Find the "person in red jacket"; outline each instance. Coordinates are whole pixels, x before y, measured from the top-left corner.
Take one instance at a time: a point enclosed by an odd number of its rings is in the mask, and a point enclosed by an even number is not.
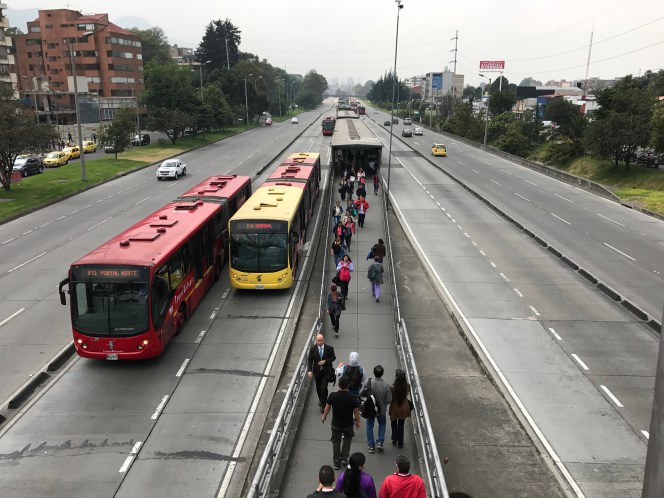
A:
[[[369,203],[365,199],[364,197],[360,197],[359,199],[354,202],[358,215],[358,225],[363,228],[364,226],[365,215],[369,207]]]
[[[395,474],[390,475],[385,478],[380,488],[378,498],[426,498],[426,489],[422,478],[416,475],[410,474],[410,462],[407,456],[403,455],[398,455],[395,462],[398,470]]]

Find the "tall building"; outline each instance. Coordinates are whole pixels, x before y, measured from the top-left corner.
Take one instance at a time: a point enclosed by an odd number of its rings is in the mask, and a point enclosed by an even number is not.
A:
[[[75,120],[74,87],[72,59],[75,63],[82,123],[88,123],[112,119],[114,110],[119,107],[135,107],[138,97],[144,89],[142,50],[139,38],[132,33],[110,22],[107,14],[84,15],[80,12],[67,9],[40,10],[38,18],[27,24],[27,34],[16,36],[16,57],[19,93],[33,101],[40,119],[46,121],[55,118],[58,123],[70,123]]]
[[[11,85],[12,88],[16,89],[16,74],[11,72],[11,68],[14,64],[14,57],[11,53],[12,39],[4,34],[9,25],[8,19],[3,12],[8,8],[6,4],[0,2],[0,84],[4,84]]]
[[[457,97],[461,97],[463,90],[464,76],[460,74],[455,74],[446,68],[441,72],[428,72],[424,78],[424,92],[423,97],[426,102],[432,102],[441,100],[444,95],[453,95]]]

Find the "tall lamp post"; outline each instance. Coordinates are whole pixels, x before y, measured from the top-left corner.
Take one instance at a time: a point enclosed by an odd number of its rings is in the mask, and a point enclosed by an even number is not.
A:
[[[484,142],[484,146],[486,149],[487,144],[488,132],[488,123],[489,103],[491,87],[491,79],[492,78],[488,77],[488,82],[489,80],[488,87],[486,104],[485,113],[485,121]],[[485,78],[484,74],[479,74],[480,77]]]
[[[82,42],[87,40],[95,32],[89,31],[72,41],[68,38],[65,39],[69,49],[73,80],[74,84],[74,96],[77,125],[78,142],[80,154],[81,180],[87,181],[85,165],[85,160],[83,152],[83,141],[81,123],[78,91],[77,76],[74,51],[76,42]]]
[[[244,78],[245,99],[246,120],[245,125],[246,126],[248,126],[249,116],[248,102],[247,87],[247,79],[248,77],[252,77],[253,75],[251,72],[248,76]]]
[[[281,96],[280,98],[281,88],[282,84],[283,86],[284,81],[285,80],[281,79],[278,81],[280,82],[278,86],[278,91],[279,109],[279,116],[282,117]]]
[[[397,61],[398,43],[399,21],[400,10],[403,9],[402,0],[395,0],[397,7],[396,37],[395,41],[394,68],[392,91],[391,111],[390,134],[388,157],[388,168],[387,191],[387,200],[389,203],[389,196],[390,178],[391,168],[392,146],[393,133],[394,115],[395,96],[396,88]]]
[[[204,100],[203,83],[202,72],[202,68],[204,64],[208,64],[212,62],[213,61],[209,60],[202,63],[199,63],[199,69],[200,89],[201,103],[202,103],[204,107],[205,102]],[[205,141],[206,137],[205,133],[205,127],[203,127],[203,138]],[[140,138],[139,136],[139,140],[140,142]]]

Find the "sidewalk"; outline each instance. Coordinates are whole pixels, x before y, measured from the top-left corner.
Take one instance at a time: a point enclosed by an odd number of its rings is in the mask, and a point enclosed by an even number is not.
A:
[[[336,355],[335,367],[342,361],[347,363],[350,352],[355,351],[359,352],[360,364],[365,369],[367,378],[373,376],[373,367],[379,363],[385,368],[384,381],[390,385],[394,380],[394,371],[401,366],[394,343],[391,299],[388,282],[390,277],[387,271],[388,254],[384,261],[386,268],[380,302],[376,302],[371,293],[370,283],[366,276],[369,263],[366,259],[367,252],[379,238],[384,238],[383,227],[385,214],[382,208],[381,197],[370,194],[366,197],[370,205],[366,216],[364,229],[357,227],[357,232],[352,239],[350,254],[354,267],[345,311],[341,314],[339,337],[335,338],[328,316],[324,316],[324,332],[326,343],[334,346]],[[326,423],[322,424],[314,383],[312,381],[279,494],[282,498],[303,497],[315,490],[318,483],[318,471],[322,465],[332,465],[332,446],[330,440],[330,414]],[[366,421],[362,419],[359,430],[355,431],[350,453],[363,452],[367,458],[364,470],[373,476],[377,492],[384,478],[396,471],[394,462],[397,455],[403,453],[411,459],[412,473],[421,474],[417,460],[417,452],[413,434],[412,419],[407,419],[403,449],[392,446],[390,440],[391,428],[388,416],[384,453],[369,454],[367,450]],[[330,256],[327,271],[329,283],[336,273],[334,259]],[[338,388],[330,386],[330,393]],[[377,422],[373,430],[377,433]],[[336,472],[337,477],[343,469]]]

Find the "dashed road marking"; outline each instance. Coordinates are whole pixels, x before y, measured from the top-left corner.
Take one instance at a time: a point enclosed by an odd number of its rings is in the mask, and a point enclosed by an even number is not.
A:
[[[613,395],[613,393],[604,385],[600,385],[601,388],[607,395],[617,406],[621,408],[625,406]]]
[[[571,355],[582,368],[587,371],[589,370],[588,366],[581,360],[577,354],[573,353]]]

